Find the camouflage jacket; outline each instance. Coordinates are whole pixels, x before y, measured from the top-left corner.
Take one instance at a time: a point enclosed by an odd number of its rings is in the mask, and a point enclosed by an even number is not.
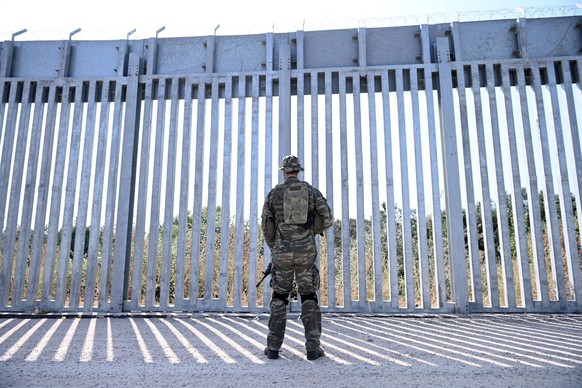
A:
[[[279,184],[268,193],[263,208],[261,220],[261,224],[263,235],[267,244],[270,248],[272,252],[285,252],[289,251],[300,252],[312,251],[316,250],[314,234],[312,225],[304,225],[286,224],[284,220],[283,207],[284,192],[289,185],[299,181],[296,177],[290,177],[283,183]],[[333,216],[326,199],[318,189],[308,184],[309,198],[309,212],[312,217],[315,214],[320,215],[323,221],[322,230],[325,230],[331,226],[333,222]],[[274,227],[274,232],[269,230]]]

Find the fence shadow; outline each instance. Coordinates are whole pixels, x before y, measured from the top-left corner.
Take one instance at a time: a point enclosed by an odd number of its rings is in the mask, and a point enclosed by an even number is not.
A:
[[[195,371],[202,374],[228,370],[230,374],[245,376],[252,370],[263,376],[272,372],[286,374],[286,369],[315,368],[346,370],[338,367],[403,372],[420,371],[430,374],[445,371],[494,370],[501,374],[522,371],[550,370],[562,376],[582,377],[582,315],[449,316],[402,317],[398,316],[324,315],[322,341],[327,357],[314,362],[306,361],[302,323],[298,315],[290,315],[280,361],[268,360],[263,354],[268,321],[267,316],[225,315],[197,315],[177,317],[132,316],[120,319],[115,317],[89,318],[0,318],[0,367],[5,377],[3,386],[16,386],[32,382],[23,371],[36,371],[34,375],[45,372],[46,380],[36,380],[40,385],[66,382],[73,370],[80,374],[99,371],[115,376],[124,368],[129,370],[127,378],[140,373],[147,375],[152,367],[166,379],[171,377],[173,369],[178,374]],[[99,380],[90,385],[118,385],[109,380]],[[139,385],[140,377],[134,376],[131,382]]]

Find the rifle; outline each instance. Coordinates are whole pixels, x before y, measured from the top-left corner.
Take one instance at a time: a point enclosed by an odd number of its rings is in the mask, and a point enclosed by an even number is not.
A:
[[[257,289],[259,287],[266,277],[270,274],[271,274],[272,270],[272,263],[273,262],[269,263],[267,267],[263,273],[264,276],[262,278],[256,285]]]

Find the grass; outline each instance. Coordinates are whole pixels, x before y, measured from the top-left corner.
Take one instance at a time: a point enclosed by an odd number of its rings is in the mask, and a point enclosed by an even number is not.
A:
[[[253,308],[250,304],[263,305],[265,296],[263,286],[252,292],[266,265],[265,248],[258,223],[252,225],[247,221],[238,227],[233,220],[229,220],[227,230],[222,231],[222,211],[216,208],[216,222],[208,224],[207,209],[203,209],[200,225],[200,247],[198,254],[192,255],[192,243],[195,239],[192,214],[188,214],[185,233],[181,234],[178,218],[173,221],[170,238],[163,238],[167,232],[162,225],[153,233],[137,236],[134,229],[129,269],[128,296],[139,296],[138,304],[146,307],[165,306],[169,309],[179,301],[195,298],[226,298],[225,305]],[[392,289],[397,288],[398,306],[423,306],[423,295],[429,294],[430,306],[439,307],[438,283],[435,262],[442,259],[446,302],[452,299],[445,212],[441,213],[442,235],[435,236],[432,217],[425,218],[425,251],[428,257],[421,257],[418,221],[415,211],[411,212],[410,235],[405,237],[400,208],[392,209],[397,228],[388,234],[387,225],[388,210],[383,205],[379,214],[381,242],[381,275],[376,277],[373,247],[373,219],[366,219],[361,227],[356,220],[349,219],[349,231],[343,233],[341,221],[336,219],[333,230],[333,243],[325,236],[319,239],[319,266],[321,278],[320,298],[322,305],[332,307],[345,306],[347,296],[353,301],[359,300],[363,294],[367,301],[375,301],[375,280],[381,280],[381,299],[389,302]],[[46,259],[46,229],[38,273],[33,277],[30,256],[25,263],[18,263],[18,249],[27,249],[30,254],[35,233],[31,233],[27,247],[19,242],[20,230],[16,233],[8,300],[11,305],[16,287],[21,287],[20,295],[26,298],[30,279],[38,279],[38,286],[32,292],[37,302],[41,299],[45,266],[53,262],[50,298],[54,299],[58,294],[59,287],[64,287],[65,305],[74,304],[84,308],[86,291],[89,283],[94,308],[109,297],[111,271],[104,271],[103,262],[109,251],[113,256],[114,240],[108,245],[104,240],[104,230],[100,230],[98,252],[92,252],[91,259],[98,261],[94,273],[88,275],[90,229],[86,229],[80,273],[73,273],[74,242],[74,227],[64,279],[59,279],[58,275],[61,262],[62,237],[60,231],[54,258]],[[474,242],[478,247],[478,279],[473,279],[467,241],[467,281],[470,300],[480,302],[485,306],[513,304],[524,307],[524,276],[520,275],[520,262],[517,252],[515,228],[510,207],[507,213],[509,227],[511,256],[504,267],[500,254],[495,254],[495,274],[488,274],[488,260],[483,232],[479,227]],[[565,272],[564,293],[569,301],[575,297],[564,242],[563,227],[559,216],[562,252],[561,268],[553,266],[542,196],[540,196],[545,253],[536,263],[529,222],[529,202],[525,201],[525,223],[529,256],[527,272],[531,280],[531,293],[534,300],[540,300],[542,291],[547,290],[549,300],[558,300],[557,269]],[[501,251],[496,211],[493,206],[492,214],[495,252]],[[396,250],[396,268],[389,267],[388,237]],[[80,276],[79,284],[78,300],[70,301],[74,276]],[[443,245],[443,257],[437,257],[434,248],[438,238]],[[475,210],[478,225],[482,224],[482,207],[477,203]],[[327,265],[328,249],[332,249],[335,260],[332,268]],[[493,301],[491,287],[496,282],[500,301]],[[574,210],[577,243],[581,247],[578,219]],[[397,286],[390,284],[390,271],[396,271]],[[410,245],[412,256],[406,257],[405,243]],[[349,269],[344,267],[344,256],[349,259]],[[540,277],[539,269],[545,269],[547,276]],[[24,276],[24,282],[15,282],[17,276]],[[334,283],[330,284],[329,273],[334,273]],[[507,298],[512,292],[516,298],[510,302]],[[256,236],[256,246],[251,245],[252,236]],[[578,249],[578,256],[582,264],[582,250]],[[183,254],[179,255],[179,245],[184,247]],[[138,254],[135,247],[139,245],[143,247]],[[350,247],[345,256],[343,246]],[[360,230],[364,230],[364,236],[357,236]],[[422,279],[423,274],[428,274],[428,279]],[[101,279],[108,272],[108,279]],[[577,202],[572,198],[574,209]],[[411,293],[413,300],[406,299]],[[134,274],[139,269],[141,275]]]

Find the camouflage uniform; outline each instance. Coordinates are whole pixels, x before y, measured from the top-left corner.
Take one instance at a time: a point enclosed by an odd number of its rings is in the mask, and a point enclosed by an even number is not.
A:
[[[306,342],[306,349],[309,357],[310,352],[320,351],[321,315],[316,292],[319,288],[320,279],[318,270],[315,264],[317,252],[313,227],[313,223],[303,225],[289,224],[285,223],[283,211],[283,194],[289,185],[300,182],[297,177],[291,176],[286,179],[284,183],[279,184],[269,192],[265,201],[262,214],[262,230],[267,244],[271,249],[273,265],[270,284],[273,290],[273,294],[270,307],[269,331],[267,337],[267,348],[271,351],[278,352],[283,343],[286,325],[286,310],[289,295],[292,290],[294,277],[296,282],[301,301],[301,318],[304,326]],[[318,189],[306,183],[309,196],[309,215],[319,214],[318,234],[333,225],[333,216],[326,200]],[[293,156],[288,156],[283,159],[282,170],[286,172],[299,171],[304,171],[297,158]]]

